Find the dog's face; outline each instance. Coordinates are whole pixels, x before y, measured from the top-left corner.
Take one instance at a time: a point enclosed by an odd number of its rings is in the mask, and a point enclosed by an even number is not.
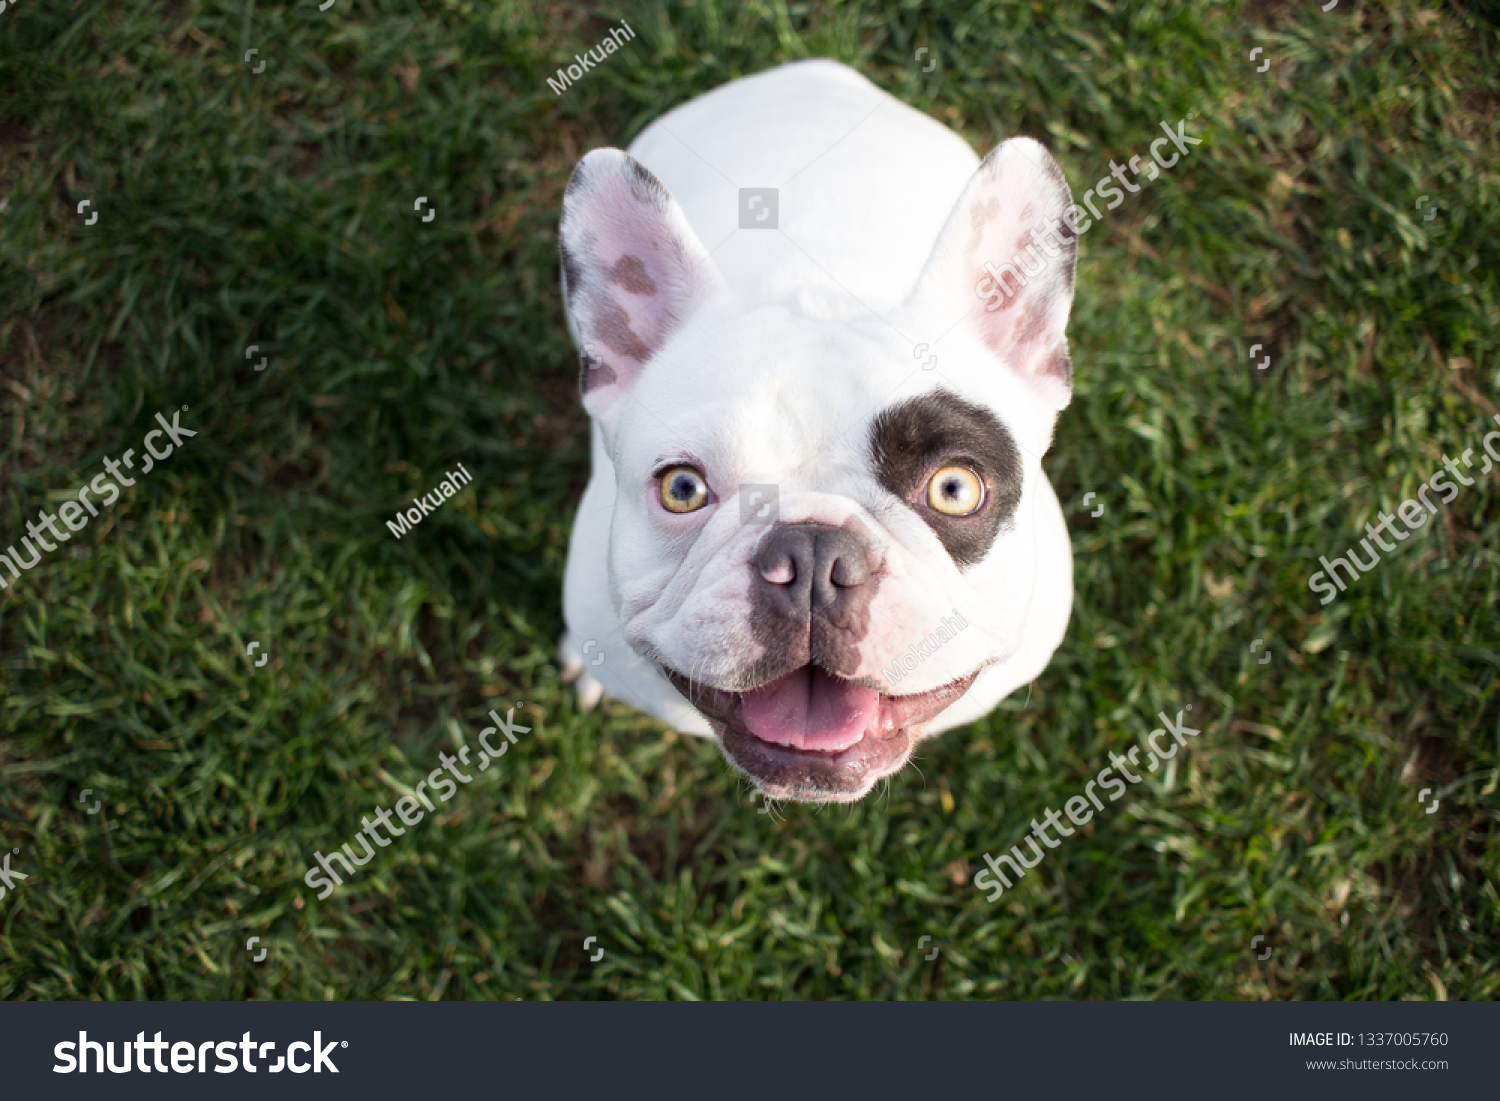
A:
[[[987,288],[986,260],[1001,266],[1034,242],[1033,229],[1070,225],[1071,199],[1061,173],[1040,145],[1018,138],[991,153],[967,187],[907,301],[884,318],[816,321],[781,305],[745,308],[729,290],[672,199],[656,179],[619,150],[598,150],[581,161],[568,187],[561,228],[565,299],[582,356],[584,403],[599,425],[615,469],[617,494],[608,551],[610,588],[628,643],[660,669],[710,722],[728,759],[774,798],[851,801],[906,763],[927,722],[966,692],[981,668],[1017,653],[1037,565],[1030,507],[1057,411],[1070,399],[1070,374],[1064,332],[1072,291],[1076,238],[1065,228],[1029,254],[1046,260],[1024,286],[1006,271],[1006,294]],[[939,360],[932,368],[913,356],[913,344],[926,338]]]

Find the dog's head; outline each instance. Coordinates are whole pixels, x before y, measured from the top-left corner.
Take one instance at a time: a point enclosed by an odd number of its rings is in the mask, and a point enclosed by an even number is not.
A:
[[[597,149],[580,162],[567,188],[560,232],[565,302],[581,355],[584,404],[599,426],[615,471],[617,495],[608,551],[610,589],[629,645],[653,662],[712,724],[727,758],[773,798],[850,802],[905,764],[929,721],[963,695],[982,668],[1018,650],[1038,565],[1030,509],[1057,413],[1071,398],[1071,371],[1064,332],[1072,299],[1076,244],[1069,187],[1051,157],[1034,141],[1013,138],[986,157],[965,189],[905,302],[886,316],[834,322],[803,316],[792,304],[746,307],[730,290],[672,196],[654,176],[618,149]],[[939,361],[914,356],[914,343],[926,339]]]

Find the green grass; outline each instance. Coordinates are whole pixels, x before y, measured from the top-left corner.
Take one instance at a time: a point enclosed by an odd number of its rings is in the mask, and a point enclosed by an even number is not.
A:
[[[1254,4],[675,3],[622,10],[639,37],[558,97],[544,81],[623,13],[478,0],[266,3],[21,3],[0,24],[0,541],[84,483],[175,407],[199,434],[0,599],[0,846],[31,879],[0,902],[0,995],[9,998],[1493,998],[1500,994],[1499,471],[1464,491],[1418,539],[1324,609],[1306,577],[1482,434],[1500,396],[1500,192],[1496,14],[1476,4]],[[554,663],[567,535],[587,471],[587,434],[558,295],[555,232],[562,186],[583,151],[627,141],[671,104],[788,59],[835,57],[962,132],[979,153],[1021,131],[1053,148],[1077,193],[1189,111],[1205,143],[1084,236],[1071,332],[1077,387],[1047,463],[1074,532],[1077,594],[1069,634],[1044,675],[984,722],[927,743],[917,764],[864,804],[763,815],[708,742],[674,735],[618,704],[581,714]],[[993,906],[969,884],[984,851],[1017,842],[1030,821],[1187,702],[1202,731],[1170,775],[1137,786]],[[312,852],[340,844],[498,708],[520,701],[531,730],[511,753],[322,903],[301,881]],[[476,481],[398,543],[383,522],[458,460]],[[420,194],[439,212],[430,224],[407,212]],[[244,357],[252,342],[274,362],[261,374]],[[1247,948],[1257,933],[1276,949],[1263,964]],[[252,640],[272,656],[259,670],[244,655]]]

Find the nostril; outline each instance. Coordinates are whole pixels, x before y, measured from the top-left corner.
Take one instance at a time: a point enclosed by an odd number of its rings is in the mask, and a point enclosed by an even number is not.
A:
[[[840,587],[854,587],[864,584],[872,572],[867,558],[861,553],[840,554],[831,567],[829,576],[833,584]]]
[[[779,585],[790,585],[796,578],[796,571],[793,561],[788,557],[784,557],[771,564],[761,564],[760,569],[761,576],[767,583]]]
[[[790,525],[774,530],[762,545],[754,560],[754,567],[766,584],[789,589],[816,591],[819,604],[838,598],[835,590],[849,590],[866,584],[874,572],[875,560],[863,542],[848,531],[817,524],[806,523]]]
[[[786,527],[773,531],[756,556],[755,567],[766,584],[787,588],[798,582],[799,578],[811,576],[810,571],[813,564],[811,539],[806,532],[797,527]]]

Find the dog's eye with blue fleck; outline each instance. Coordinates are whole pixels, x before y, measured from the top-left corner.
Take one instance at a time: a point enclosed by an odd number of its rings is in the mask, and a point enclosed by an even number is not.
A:
[[[666,469],[659,477],[658,482],[659,500],[668,511],[679,514],[695,512],[705,506],[709,500],[709,490],[703,475],[695,469],[687,466],[677,466]]]
[[[933,509],[947,516],[965,516],[976,512],[984,502],[984,486],[982,480],[970,468],[955,465],[942,468],[930,479],[927,489],[927,503]]]

